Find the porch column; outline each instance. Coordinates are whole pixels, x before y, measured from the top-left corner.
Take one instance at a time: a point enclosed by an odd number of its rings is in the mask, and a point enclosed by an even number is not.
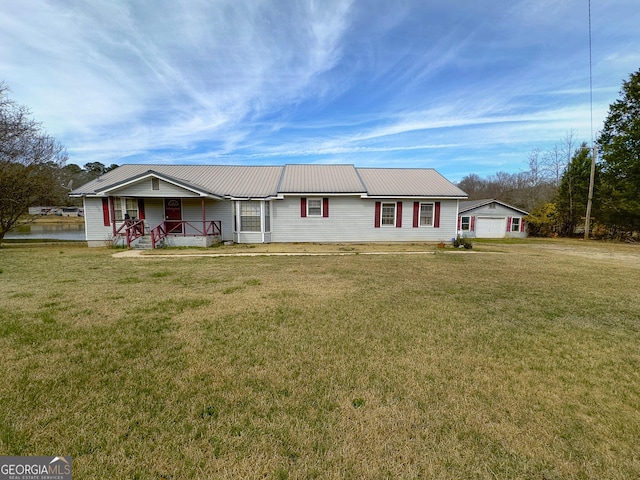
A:
[[[203,196],[201,200],[202,221],[202,228],[203,236],[207,236],[206,219],[206,210],[205,199]]]
[[[114,238],[116,235],[116,222],[115,215],[114,198],[111,196],[109,196],[109,207],[111,220],[113,236]]]

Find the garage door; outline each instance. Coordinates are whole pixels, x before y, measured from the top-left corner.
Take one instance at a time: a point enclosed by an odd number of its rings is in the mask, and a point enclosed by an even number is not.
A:
[[[505,218],[478,217],[476,220],[476,238],[502,238],[505,236],[506,222]]]

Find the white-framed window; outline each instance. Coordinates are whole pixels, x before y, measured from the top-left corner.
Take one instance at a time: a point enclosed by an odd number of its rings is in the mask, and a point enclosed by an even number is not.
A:
[[[396,202],[392,203],[382,203],[381,206],[381,222],[380,222],[382,226],[395,226]]]
[[[518,217],[513,217],[511,221],[511,232],[519,232],[520,230],[520,225],[521,219]]]
[[[433,226],[434,208],[434,203],[420,203],[420,226]]]
[[[270,224],[270,202],[265,200],[264,205],[264,216],[265,232],[269,232],[271,231]]]
[[[307,216],[322,216],[322,198],[307,198]]]
[[[261,232],[261,210],[260,201],[242,201],[240,204],[240,230],[244,232]]]
[[[114,197],[113,201],[114,205],[115,221],[123,221],[125,218],[130,219],[138,219],[138,203],[137,199],[133,198],[121,197]]]
[[[470,229],[470,216],[462,216],[461,219],[461,227],[460,227],[462,231],[469,231]]]

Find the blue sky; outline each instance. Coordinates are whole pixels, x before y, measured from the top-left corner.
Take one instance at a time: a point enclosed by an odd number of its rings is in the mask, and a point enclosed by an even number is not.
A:
[[[22,0],[4,3],[0,17],[0,78],[9,86],[11,99],[31,108],[34,118],[67,147],[70,163],[150,163],[229,164],[344,163],[376,167],[433,167],[455,182],[471,172],[486,176],[500,171],[515,172],[526,170],[529,153],[535,148],[549,149],[572,131],[575,139],[591,141],[589,79],[588,0],[452,0],[448,2],[421,0],[203,0],[60,1]],[[592,0],[593,62],[593,131],[599,131],[610,104],[618,98],[622,82],[640,67],[640,7],[637,0]]]

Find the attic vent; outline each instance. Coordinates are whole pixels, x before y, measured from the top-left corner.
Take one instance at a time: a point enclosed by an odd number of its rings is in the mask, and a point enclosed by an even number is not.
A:
[[[489,206],[490,209],[495,209],[496,207],[496,203],[494,202],[492,202]]]
[[[152,190],[159,190],[159,186],[160,186],[158,178],[151,178],[151,186]]]

